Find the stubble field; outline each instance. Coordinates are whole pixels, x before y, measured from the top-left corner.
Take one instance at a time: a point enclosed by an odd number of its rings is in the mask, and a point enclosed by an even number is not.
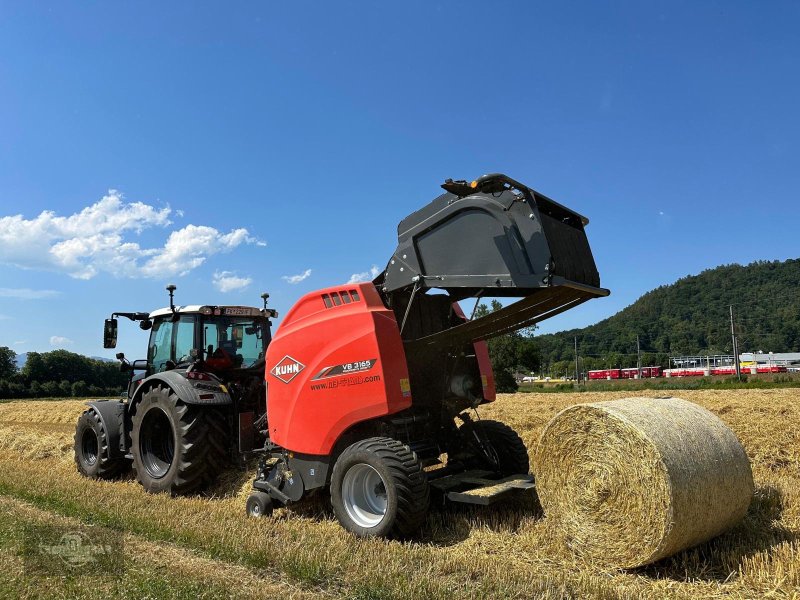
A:
[[[721,417],[738,434],[752,462],[757,493],[742,525],[719,538],[640,570],[618,571],[572,557],[532,497],[481,510],[459,507],[433,510],[417,541],[404,543],[357,539],[340,529],[324,499],[310,499],[261,520],[246,519],[243,510],[253,472],[234,469],[224,475],[209,496],[182,498],[146,494],[134,481],[97,482],[78,477],[72,461],[73,424],[85,406],[81,401],[20,401],[0,404],[0,597],[150,597],[161,598],[234,597],[463,598],[637,598],[800,597],[800,389],[681,391],[679,396],[702,405]],[[46,524],[95,527],[123,538],[125,569],[120,577],[78,577],[65,568],[57,577],[30,574],[22,555],[25,528]],[[501,395],[495,404],[480,410],[481,417],[506,421],[522,435],[535,462],[538,436],[549,418],[570,404],[614,399],[632,395],[622,392]],[[661,392],[636,392],[648,396],[665,395]]]

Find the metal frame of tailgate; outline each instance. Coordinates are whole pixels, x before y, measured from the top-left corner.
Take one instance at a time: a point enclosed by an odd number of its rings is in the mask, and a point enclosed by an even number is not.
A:
[[[574,282],[558,277],[553,277],[550,287],[545,287],[524,298],[488,315],[427,336],[406,342],[407,347],[411,349],[454,345],[492,338],[536,323],[561,313],[590,299],[609,295],[609,290],[602,288],[598,288]]]

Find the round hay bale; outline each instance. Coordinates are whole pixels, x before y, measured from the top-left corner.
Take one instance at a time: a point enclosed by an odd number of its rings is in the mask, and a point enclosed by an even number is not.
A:
[[[541,436],[535,472],[539,497],[545,514],[566,538],[567,544],[577,553],[616,567],[631,568],[647,564],[713,538],[737,523],[746,514],[754,489],[752,473],[748,457],[736,436],[720,419],[706,409],[681,399],[628,398],[620,400],[572,406],[560,412],[549,422]]]

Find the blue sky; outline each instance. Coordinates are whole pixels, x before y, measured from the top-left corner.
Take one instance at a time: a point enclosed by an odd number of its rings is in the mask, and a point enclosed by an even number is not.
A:
[[[653,287],[722,263],[797,257],[800,115],[800,4],[789,2],[518,2],[288,3],[221,3],[0,2],[0,343],[21,352],[67,348],[84,354],[110,356],[101,346],[102,320],[113,310],[148,310],[165,305],[164,285],[175,282],[182,303],[258,304],[260,291],[270,291],[272,306],[284,313],[303,293],[382,268],[394,248],[397,222],[438,194],[445,177],[469,179],[486,172],[503,171],[591,218],[588,232],[603,283],[613,294],[548,321],[541,332],[586,325],[613,314]],[[132,324],[121,326],[121,347],[131,358],[144,354],[145,336]]]

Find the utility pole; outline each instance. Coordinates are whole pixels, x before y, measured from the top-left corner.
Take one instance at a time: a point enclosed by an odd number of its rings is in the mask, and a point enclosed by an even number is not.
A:
[[[738,345],[735,331],[734,322],[734,316],[733,309],[732,305],[729,306],[730,312],[730,323],[733,349],[735,370],[736,374],[738,380],[741,381],[741,373],[738,355]]]
[[[579,383],[579,364],[578,351],[577,336],[574,337],[575,359],[575,379],[576,383]]]
[[[640,341],[638,333],[637,335],[637,367],[638,379],[642,379],[641,351],[640,348]]]

